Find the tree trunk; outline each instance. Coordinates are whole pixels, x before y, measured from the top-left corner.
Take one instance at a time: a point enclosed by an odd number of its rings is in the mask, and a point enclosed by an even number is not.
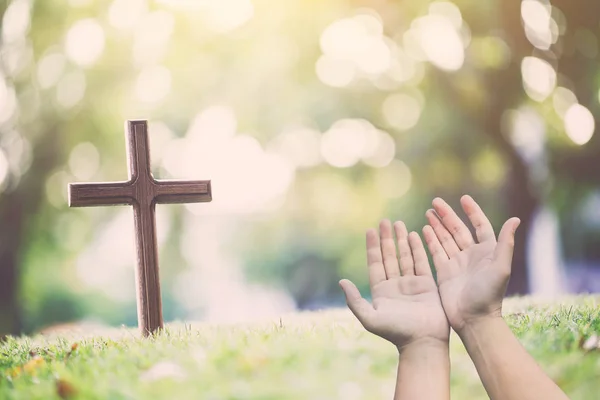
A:
[[[16,189],[0,196],[0,260],[0,337],[10,334],[19,334],[22,328],[21,322],[20,307],[18,303],[18,297],[20,285],[20,275],[19,270],[22,253],[25,249],[25,240],[32,235],[27,230],[27,219],[38,211],[42,199],[45,198],[44,191],[46,179],[55,166],[58,159],[60,148],[55,129],[50,129],[40,135],[41,140],[33,147],[33,161],[29,170],[22,178]]]
[[[18,254],[22,235],[23,221],[23,204],[19,195],[21,193],[14,192],[4,196],[0,202],[0,220],[3,224],[0,228],[0,336],[17,333],[21,330],[21,325],[19,315],[19,308],[17,303],[18,283]]]
[[[505,111],[518,107],[524,95],[521,74],[521,59],[532,52],[532,47],[525,35],[521,24],[520,1],[499,3],[497,27],[500,31],[505,33],[504,39],[508,41],[512,54],[512,60],[505,69],[499,70],[484,71],[483,82],[484,89],[487,94],[486,103],[478,105],[477,110],[473,108],[468,98],[463,97],[446,77],[447,96],[450,102],[458,102],[457,107],[469,111],[462,111],[482,133],[487,135],[495,147],[510,164],[506,187],[506,212],[508,216],[518,216],[521,220],[521,225],[516,235],[516,244],[513,259],[512,274],[507,291],[509,295],[525,294],[529,293],[529,279],[527,271],[527,240],[536,210],[540,203],[539,195],[533,191],[532,183],[529,173],[529,167],[502,131],[503,119]],[[490,27],[480,27],[485,30],[485,34],[489,34]]]

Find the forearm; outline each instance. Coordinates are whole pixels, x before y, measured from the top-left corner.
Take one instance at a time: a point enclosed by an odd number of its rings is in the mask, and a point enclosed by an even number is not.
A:
[[[399,359],[397,380],[394,400],[420,399],[427,400],[446,400],[450,399],[450,385],[449,381],[450,367],[448,343],[434,342],[423,342],[409,345],[399,349]]]
[[[486,391],[492,400],[536,400],[540,399],[555,400],[568,400],[567,396],[559,388],[544,372],[521,345],[505,322],[501,317],[488,318],[477,323],[469,324],[458,333],[475,365]]]

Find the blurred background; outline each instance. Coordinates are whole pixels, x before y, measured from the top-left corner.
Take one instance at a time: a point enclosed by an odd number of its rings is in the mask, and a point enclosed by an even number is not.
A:
[[[454,207],[465,192],[481,203],[497,230],[510,215],[522,218],[509,293],[551,296],[569,292],[600,291],[600,139],[595,132],[600,109],[600,71],[599,66],[600,4],[597,0],[449,1],[397,0],[95,0],[6,0],[1,2],[0,113],[0,333],[31,332],[56,323],[84,320],[136,326],[133,216],[131,207],[67,208],[68,182],[126,180],[127,172],[123,126],[126,119],[149,119],[152,164],[155,178],[212,179],[213,201],[208,204],[158,206],[157,219],[164,315],[166,320],[239,321],[299,310],[343,305],[338,278],[351,278],[368,295],[363,232],[384,217],[404,220],[410,229],[420,232],[433,197],[442,196]]]

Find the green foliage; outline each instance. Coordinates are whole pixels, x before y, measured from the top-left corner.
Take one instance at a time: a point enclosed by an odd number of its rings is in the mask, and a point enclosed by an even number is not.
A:
[[[94,265],[92,271],[120,269],[98,285],[87,283],[80,256],[95,247],[103,254],[114,252],[115,243],[103,244],[99,238],[122,214],[117,209],[73,210],[67,207],[66,184],[84,179],[76,175],[90,167],[89,181],[123,180],[127,176],[122,128],[125,119],[150,119],[152,148],[166,149],[179,139],[188,140],[195,117],[211,106],[224,105],[235,114],[237,134],[246,134],[270,152],[287,131],[299,126],[315,130],[320,138],[340,119],[364,120],[388,134],[395,148],[393,162],[379,168],[360,162],[342,168],[327,162],[295,170],[291,184],[264,210],[208,214],[206,220],[229,228],[217,240],[250,279],[276,285],[292,292],[296,301],[341,299],[335,283],[340,276],[352,277],[365,288],[362,234],[382,218],[403,219],[411,230],[421,230],[429,200],[443,194],[455,205],[460,194],[472,193],[498,227],[512,213],[522,210],[519,200],[531,191],[532,203],[523,208],[530,214],[536,205],[548,203],[561,212],[565,224],[566,255],[581,258],[597,240],[583,246],[574,205],[580,206],[599,185],[579,173],[547,162],[566,151],[582,151],[569,139],[553,93],[538,102],[524,93],[520,62],[527,56],[548,57],[559,87],[568,90],[596,114],[599,77],[593,51],[595,34],[584,16],[598,14],[596,3],[574,8],[568,0],[553,1],[552,15],[562,35],[548,53],[535,50],[524,34],[519,2],[458,0],[462,64],[459,70],[447,71],[415,50],[414,36],[407,35],[418,20],[436,7],[457,17],[453,3],[414,0],[365,2],[347,0],[229,1],[200,2],[205,6],[181,8],[196,1],[39,1],[13,0],[1,4],[1,11],[28,4],[30,11],[3,23],[19,35],[3,39],[0,77],[15,94],[14,111],[0,123],[0,173],[5,156],[11,163],[10,173],[0,181],[0,215],[12,215],[19,204],[26,206],[20,218],[0,226],[0,232],[10,238],[17,231],[19,240],[9,251],[19,255],[11,266],[0,259],[0,269],[18,269],[20,309],[25,331],[31,331],[48,322],[86,317],[100,318],[115,324],[133,324],[133,257],[119,265]],[[338,21],[358,16],[375,18],[401,74],[413,71],[403,80],[390,73],[357,73],[354,80],[338,87],[326,83],[317,70],[323,54],[322,33]],[[186,315],[184,300],[176,298],[181,275],[211,262],[183,255],[184,242],[203,225],[188,226],[192,214],[177,207],[163,207],[170,227],[160,249],[166,320]],[[546,132],[541,146],[549,153],[528,165],[511,140],[511,118],[518,111],[534,115]],[[69,31],[83,21],[101,29],[104,45],[96,61],[83,65],[68,51]],[[158,178],[214,178],[193,164],[174,173],[158,156],[152,167]],[[253,5],[252,18],[229,30],[214,29],[215,15],[226,20],[239,11],[238,4]],[[225,203],[235,196],[222,189],[225,185],[215,170],[214,203]],[[414,124],[401,126],[408,111],[406,97],[420,110]],[[138,19],[125,8],[115,14],[113,7],[131,3],[145,5]],[[168,73],[165,96],[150,102],[162,89],[152,85]],[[191,149],[196,158],[204,157],[201,147],[187,143],[176,150]],[[248,165],[235,158],[226,167],[242,172]],[[129,28],[115,26],[115,15],[134,21]],[[118,282],[131,282],[131,290],[113,295]],[[80,51],[94,45],[88,38],[78,43]],[[529,141],[530,129],[521,130],[522,141]],[[208,279],[213,275],[204,270],[193,276]],[[596,238],[598,227],[591,227],[589,237]],[[160,137],[160,127],[169,132],[166,139]],[[576,38],[586,38],[583,51]],[[587,147],[597,149],[596,136]],[[201,254],[204,243],[198,242],[196,252]],[[343,48],[361,45],[350,41]],[[216,262],[214,269],[228,268]]]
[[[344,398],[389,399],[393,391],[397,358],[395,349],[386,342],[366,332],[346,309],[320,312],[285,315],[278,321],[231,325],[173,324],[156,336],[142,341],[131,330],[115,329],[85,334],[63,334],[59,336],[10,338],[0,346],[0,397],[9,400],[58,399],[57,384],[69,387],[74,394],[71,399],[195,398],[216,399],[321,399]],[[546,303],[532,297],[507,299],[505,306],[508,322],[523,344],[552,378],[575,400],[592,399],[600,390],[597,374],[600,351],[587,352],[581,348],[581,341],[600,332],[600,299],[596,296],[562,298],[558,303]],[[451,339],[452,398],[487,399],[470,360],[458,338],[454,334]],[[25,371],[18,370],[36,357],[33,353],[45,360]]]

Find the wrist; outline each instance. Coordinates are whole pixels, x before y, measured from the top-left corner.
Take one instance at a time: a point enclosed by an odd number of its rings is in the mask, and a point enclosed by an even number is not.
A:
[[[401,346],[396,345],[396,347],[400,356],[405,355],[422,354],[425,352],[429,353],[442,352],[448,352],[449,346],[449,339],[443,340],[438,338],[426,337],[422,337],[424,338],[419,338]]]
[[[506,325],[501,313],[496,313],[469,319],[464,321],[461,326],[454,329],[460,338],[464,340],[471,336],[475,336],[486,331],[492,330],[500,326]]]

